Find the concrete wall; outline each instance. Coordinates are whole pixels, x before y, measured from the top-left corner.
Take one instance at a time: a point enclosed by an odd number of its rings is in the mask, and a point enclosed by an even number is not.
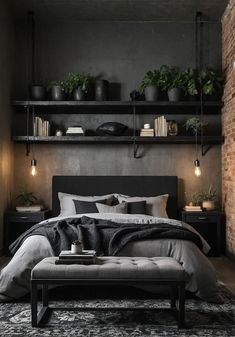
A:
[[[194,25],[179,23],[113,22],[66,22],[42,23],[37,22],[36,72],[38,80],[62,79],[68,72],[84,71],[96,76],[100,74],[109,81],[121,84],[121,99],[128,100],[130,91],[138,87],[145,72],[164,64],[182,66],[180,67],[194,66]],[[220,165],[220,147],[216,146],[204,158],[200,158],[202,163],[203,175],[201,179],[195,178],[193,170],[194,152],[194,145],[144,146],[145,156],[141,159],[133,159],[132,146],[122,145],[118,146],[98,145],[89,146],[79,145],[37,145],[35,149],[38,165],[39,175],[34,179],[29,176],[30,158],[25,157],[23,145],[15,145],[15,161],[16,165],[15,176],[16,190],[25,183],[42,198],[46,205],[50,205],[51,189],[51,177],[56,174],[68,175],[72,174],[95,175],[177,175],[181,179],[180,192],[180,204],[184,204],[184,192],[190,193],[201,190],[203,186],[213,183],[220,195],[221,172]],[[26,32],[24,22],[16,22],[17,38],[17,53],[15,81],[15,97],[25,97],[26,82]],[[221,33],[219,24],[212,24],[205,27],[204,32],[204,64],[220,69],[221,65]],[[82,123],[86,128],[90,125],[96,127],[102,122],[112,120],[120,121],[131,125],[130,116],[100,116],[87,115],[82,117],[75,115],[68,117],[54,115],[50,118],[57,124],[63,123],[67,125]],[[154,116],[144,116],[140,121],[140,126],[145,121],[153,122]]]
[[[1,48],[0,57],[0,129],[0,251],[2,250],[3,244],[3,214],[9,203],[11,198],[11,188],[13,180],[13,148],[10,140],[11,128],[11,105],[10,101],[12,78],[13,56],[14,51],[13,46],[13,27],[10,15],[4,1],[0,1],[0,44]]]
[[[229,2],[229,4],[222,20],[223,28],[223,66],[225,77],[224,102],[224,106],[222,118],[223,122],[223,132],[225,136],[225,142],[222,149],[222,173],[223,195],[223,202],[225,206],[227,223],[226,226],[227,253],[235,259],[235,206],[234,202],[235,198],[235,124],[234,112],[235,108],[235,66],[234,62],[235,42],[234,34],[235,30],[234,24],[235,20],[235,0]]]

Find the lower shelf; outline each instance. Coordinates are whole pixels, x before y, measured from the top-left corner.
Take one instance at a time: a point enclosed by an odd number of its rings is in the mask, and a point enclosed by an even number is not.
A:
[[[28,143],[26,142],[35,143],[56,143],[60,144],[63,143],[86,144],[132,144],[134,141],[134,136],[64,136],[60,137],[54,136],[41,137],[25,136],[14,136],[12,141],[19,143]],[[135,144],[195,144],[195,137],[189,136],[178,136],[156,137],[141,137],[137,136],[139,137],[135,137]],[[224,136],[203,136],[203,144],[222,144],[224,140]],[[201,143],[200,138],[197,143]]]

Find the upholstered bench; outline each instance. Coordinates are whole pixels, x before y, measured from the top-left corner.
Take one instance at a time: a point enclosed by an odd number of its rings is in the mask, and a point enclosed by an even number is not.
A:
[[[143,286],[163,285],[171,287],[171,305],[169,309],[178,313],[178,325],[180,328],[185,326],[185,273],[183,267],[177,261],[172,258],[164,257],[155,257],[151,258],[139,257],[101,257],[97,258],[96,264],[90,265],[81,265],[77,264],[63,265],[55,264],[56,257],[50,257],[44,259],[33,268],[31,275],[31,310],[32,326],[39,326],[50,309],[48,302],[48,285],[69,285],[73,284],[80,285],[120,285]],[[38,315],[38,298],[37,294],[39,285],[42,285],[42,307]],[[97,309],[108,310],[115,308],[88,308],[91,310]],[[178,309],[176,305],[176,296],[177,292],[179,301]],[[148,308],[152,310],[157,310],[155,309]],[[133,311],[135,308],[131,308]]]

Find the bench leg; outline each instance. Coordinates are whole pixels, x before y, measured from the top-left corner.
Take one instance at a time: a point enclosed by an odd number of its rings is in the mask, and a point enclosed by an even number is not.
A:
[[[176,308],[176,303],[177,291],[177,287],[173,286],[172,286],[170,290],[171,294],[171,300],[170,305],[171,303],[171,308],[174,309]]]
[[[48,307],[48,286],[47,284],[43,284],[42,289],[42,302],[44,307]]]
[[[180,328],[184,328],[185,326],[185,285],[181,285],[178,287],[179,295],[179,300],[178,317],[178,327]]]
[[[36,327],[38,325],[37,314],[37,296],[38,298],[37,289],[37,283],[31,281],[31,321],[32,327]]]

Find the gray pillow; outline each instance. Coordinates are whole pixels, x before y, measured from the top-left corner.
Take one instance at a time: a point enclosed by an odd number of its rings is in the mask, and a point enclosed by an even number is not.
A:
[[[110,206],[98,203],[96,203],[96,206],[100,214],[101,213],[112,213],[127,214],[127,203],[124,202],[114,206]]]

